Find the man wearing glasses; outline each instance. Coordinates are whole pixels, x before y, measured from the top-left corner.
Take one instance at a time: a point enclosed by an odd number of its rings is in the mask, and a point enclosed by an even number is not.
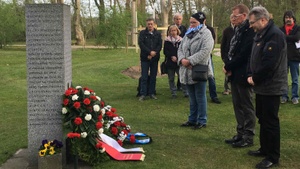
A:
[[[226,139],[224,143],[230,144],[234,147],[241,148],[251,146],[253,145],[253,135],[254,137],[256,119],[252,100],[253,96],[252,87],[248,84],[247,80],[248,66],[247,66],[250,59],[252,46],[253,42],[253,38],[255,34],[253,29],[249,28],[249,23],[247,17],[249,12],[249,8],[243,4],[239,4],[232,8],[232,12],[231,16],[232,20],[232,24],[235,26],[234,31],[234,35],[231,40],[228,54],[228,58],[225,62],[225,66],[223,68],[223,72],[230,78],[231,84],[232,99],[234,110],[235,116],[237,123],[236,129],[237,133],[230,139]]]
[[[287,47],[285,35],[278,29],[270,18],[268,11],[263,7],[254,7],[249,14],[249,21],[250,25],[257,33],[254,39],[250,63],[250,67],[251,73],[248,78],[248,83],[253,86],[254,91],[256,94],[256,114],[260,127],[260,148],[255,151],[249,151],[248,154],[254,156],[265,157],[261,162],[256,165],[256,168],[269,168],[278,164],[280,155],[280,127],[278,113],[280,105],[280,97],[285,92],[287,85]]]

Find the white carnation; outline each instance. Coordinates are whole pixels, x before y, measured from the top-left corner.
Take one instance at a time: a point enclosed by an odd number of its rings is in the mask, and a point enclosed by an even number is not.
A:
[[[66,114],[68,112],[66,108],[64,106],[62,109],[62,114]]]
[[[82,138],[86,138],[87,136],[87,132],[82,132],[81,135]]]
[[[79,96],[76,94],[72,96],[72,99],[73,101],[78,100]]]
[[[86,90],[84,91],[84,95],[90,95],[90,91]]]
[[[101,109],[102,116],[103,115],[105,115],[106,111],[105,109]]]
[[[99,149],[100,153],[103,153],[107,150],[104,148],[103,147],[100,151]]]
[[[83,88],[80,86],[76,86],[76,90],[77,89]]]
[[[94,105],[93,108],[94,111],[97,112],[100,110],[100,106],[98,105]]]
[[[92,115],[90,114],[86,114],[85,119],[86,121],[90,121],[92,117]]]
[[[101,98],[98,96],[96,96],[97,100],[101,101]]]
[[[103,127],[102,129],[101,127],[98,131],[98,133],[99,135],[103,133],[104,131]]]

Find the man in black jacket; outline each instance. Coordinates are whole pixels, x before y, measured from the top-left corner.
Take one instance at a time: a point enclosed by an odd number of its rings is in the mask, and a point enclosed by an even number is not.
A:
[[[256,94],[256,114],[260,127],[260,148],[255,151],[249,151],[248,154],[254,156],[266,157],[261,162],[256,165],[256,168],[270,168],[277,164],[278,164],[280,155],[280,127],[278,113],[280,105],[280,98],[286,89],[287,85],[287,47],[284,34],[275,26],[273,21],[270,19],[268,11],[263,7],[259,6],[252,9],[249,14],[249,21],[250,25],[257,33],[254,39],[250,63],[250,73],[247,82],[253,86],[254,91]]]
[[[140,94],[139,101],[143,101],[147,95],[149,95],[151,99],[157,99],[156,95],[155,97],[156,79],[158,66],[158,62],[160,57],[160,51],[162,47],[162,41],[160,32],[159,32],[154,28],[155,24],[154,19],[150,18],[146,20],[146,25],[147,23],[146,29],[141,31],[139,35],[138,43],[141,50],[140,52],[141,70],[141,79]],[[149,69],[150,71],[150,75],[149,90],[147,89],[148,73]]]
[[[300,44],[300,27],[296,25],[296,19],[292,11],[286,11],[284,14],[283,18],[284,26],[280,28],[282,32],[286,35],[287,47],[288,67],[289,67],[292,81],[292,95],[291,99],[293,104],[297,104],[299,103],[298,98],[299,100],[298,90],[299,86],[298,85],[299,73],[300,53],[300,48],[296,47],[295,43],[299,42]],[[289,100],[288,93],[288,87],[285,93],[282,97],[281,103],[285,103]]]
[[[234,147],[239,147],[239,148],[251,146],[253,145],[253,138],[255,131],[255,126],[256,120],[252,98],[253,98],[253,93],[252,88],[247,82],[247,69],[251,54],[251,50],[253,42],[253,38],[255,35],[253,29],[249,28],[249,24],[247,18],[249,12],[249,8],[243,4],[239,4],[232,8],[232,12],[231,17],[233,17],[233,21],[232,21],[235,26],[235,33],[231,40],[230,46],[228,54],[228,59],[225,63],[223,70],[229,77],[231,81],[231,85],[232,99],[237,126],[236,125],[237,134],[230,139],[226,139],[224,143],[230,144]]]

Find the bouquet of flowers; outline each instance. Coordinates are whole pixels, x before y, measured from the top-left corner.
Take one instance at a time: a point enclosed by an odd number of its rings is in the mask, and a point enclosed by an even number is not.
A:
[[[126,140],[131,128],[129,125],[125,124],[124,119],[123,117],[117,115],[116,113],[116,109],[111,107],[112,106],[108,105],[101,110],[105,120],[105,127],[110,133],[110,135],[113,135],[119,144],[120,145],[122,146],[124,141]],[[133,141],[130,142],[134,143]]]
[[[44,140],[43,139],[42,144],[39,149],[39,156],[40,156],[44,157],[43,156],[56,154],[61,152],[61,149],[63,146],[62,142],[55,140],[52,141]]]
[[[105,150],[99,142],[98,140],[100,139],[99,134],[103,133],[103,122],[104,124],[103,116],[100,110],[104,107],[104,101],[102,101],[100,97],[96,96],[95,92],[88,88],[82,88],[80,85],[75,88],[71,87],[66,90],[63,96],[63,104],[62,110],[64,126],[68,130],[67,137],[71,143],[71,150],[74,155],[80,155],[87,156],[86,153],[94,153],[95,158],[98,158],[96,154],[102,156],[97,153],[103,153]]]

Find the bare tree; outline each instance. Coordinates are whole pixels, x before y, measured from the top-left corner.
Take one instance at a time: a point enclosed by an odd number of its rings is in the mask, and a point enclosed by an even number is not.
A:
[[[95,3],[99,11],[99,21],[100,23],[104,23],[105,21],[105,5],[104,0],[99,0],[99,3],[98,0],[94,0]]]
[[[168,27],[168,21],[169,11],[171,11],[172,7],[172,0],[168,0],[166,3],[166,0],[161,0],[161,7],[162,23],[162,27]],[[167,34],[167,30],[162,30],[163,40]]]
[[[72,0],[73,5],[74,9],[74,24],[76,39],[75,37],[76,41],[76,45],[84,45],[85,43],[84,34],[81,27],[81,19],[80,12],[81,6],[80,2],[82,1],[78,0]]]

